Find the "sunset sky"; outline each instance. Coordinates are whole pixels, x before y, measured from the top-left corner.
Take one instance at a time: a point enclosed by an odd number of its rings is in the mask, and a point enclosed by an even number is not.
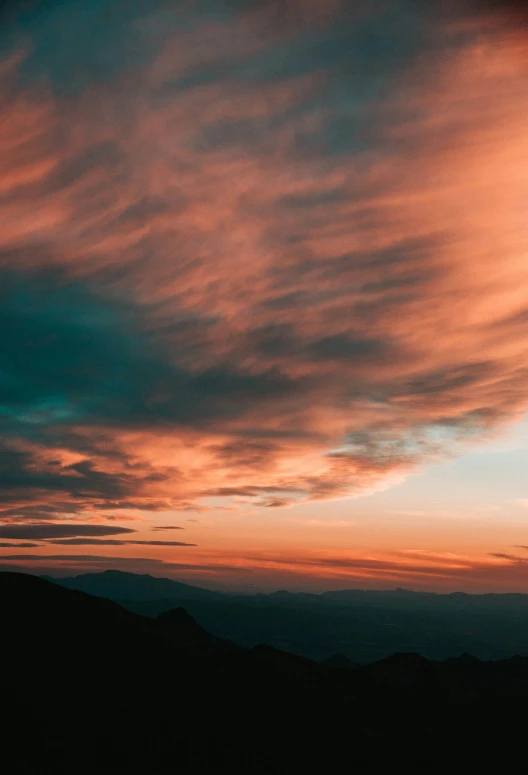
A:
[[[402,0],[29,0],[0,5],[0,567],[63,575],[114,568],[174,578],[212,588],[246,590],[404,587],[440,591],[528,591],[528,14],[521,3]]]

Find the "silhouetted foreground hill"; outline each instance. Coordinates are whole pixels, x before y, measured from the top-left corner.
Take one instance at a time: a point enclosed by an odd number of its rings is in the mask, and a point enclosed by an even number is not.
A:
[[[177,606],[184,606],[203,628],[217,636],[250,647],[263,643],[319,661],[338,653],[355,663],[363,664],[385,658],[396,652],[415,651],[430,659],[441,660],[467,652],[485,660],[495,660],[509,657],[517,653],[528,656],[528,594],[437,594],[399,590],[382,591],[348,590],[316,594],[281,592],[245,596],[222,594],[165,579],[116,571],[105,571],[56,580],[59,584],[115,600],[133,612],[152,617]]]
[[[152,620],[129,612],[113,602],[57,586],[43,579],[16,573],[0,573],[2,694],[1,755],[7,773],[53,773],[203,773],[207,772],[286,773],[441,772],[525,772],[528,762],[525,746],[525,709],[528,698],[528,660],[519,658],[488,664],[467,656],[437,664],[415,654],[398,654],[381,662],[352,670],[325,667],[266,646],[245,650],[215,639],[197,625],[187,613],[179,610]]]

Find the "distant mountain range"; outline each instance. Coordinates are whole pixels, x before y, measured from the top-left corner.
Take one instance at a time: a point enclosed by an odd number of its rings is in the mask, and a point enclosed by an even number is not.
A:
[[[111,599],[123,601],[183,600],[214,600],[221,597],[221,593],[211,591],[165,578],[159,578],[146,574],[136,574],[113,570],[107,570],[99,573],[89,573],[67,578],[56,578],[49,576],[41,576],[45,579],[53,581],[64,587]]]
[[[60,585],[117,601],[130,611],[153,618],[176,606],[183,606],[205,629],[221,639],[237,642],[246,647],[253,647],[261,643],[318,661],[328,660],[339,654],[353,664],[363,664],[386,658],[397,652],[416,652],[429,659],[447,659],[465,652],[484,660],[504,659],[516,654],[528,656],[528,595],[516,594],[471,595],[462,593],[436,594],[399,589],[382,591],[362,590],[341,590],[318,594],[279,591],[270,594],[240,595],[219,593],[172,580],[116,571],[106,571],[53,580]]]
[[[264,645],[248,649],[217,639],[199,626],[185,610],[178,609],[151,619],[132,613],[112,601],[71,590],[34,576],[0,572],[2,699],[0,706],[0,742],[5,772],[31,774],[116,773],[287,773],[324,772],[379,773],[400,770],[411,773],[527,772],[528,760],[525,743],[525,710],[528,699],[528,659],[520,657],[485,663],[469,655],[437,663],[413,653],[397,654],[373,664],[353,669],[346,663],[324,666]]]

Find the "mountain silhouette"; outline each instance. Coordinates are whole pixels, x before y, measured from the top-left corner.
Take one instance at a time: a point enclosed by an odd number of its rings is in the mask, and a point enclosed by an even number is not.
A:
[[[146,601],[164,599],[168,600],[217,599],[222,594],[165,578],[154,577],[148,574],[136,574],[115,570],[107,570],[99,573],[90,573],[64,578],[42,577],[69,589],[81,591],[94,595],[122,601]]]
[[[66,588],[34,576],[2,572],[0,578],[2,694],[0,729],[3,762],[7,773],[169,773],[283,773],[326,772],[377,773],[400,769],[410,773],[527,772],[524,714],[528,696],[528,659],[521,657],[487,663],[464,655],[446,662],[433,661],[407,652],[354,670],[337,670],[265,645],[247,649],[218,641],[181,608],[154,618],[140,616],[111,601]]]
[[[360,666],[350,660],[344,655],[339,653],[337,653],[321,661],[321,664],[325,667],[335,669],[355,669]]]

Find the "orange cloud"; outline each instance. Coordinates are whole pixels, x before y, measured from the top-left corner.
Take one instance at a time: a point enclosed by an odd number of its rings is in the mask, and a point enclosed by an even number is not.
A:
[[[349,118],[349,106],[332,102],[337,76],[324,64],[284,77],[237,75],[237,68],[264,55],[278,35],[267,33],[270,18],[246,13],[231,24],[204,23],[191,31],[170,29],[153,61],[70,94],[43,80],[24,86],[21,56],[8,60],[2,69],[0,268],[32,283],[32,300],[44,281],[56,289],[55,314],[77,284],[89,290],[64,312],[64,328],[75,318],[76,343],[94,342],[81,367],[94,392],[89,394],[65,370],[39,385],[42,401],[10,409],[4,452],[17,466],[5,515],[15,519],[37,505],[56,515],[131,503],[149,510],[184,508],[207,497],[237,497],[272,508],[309,499],[348,497],[396,481],[418,465],[458,451],[520,417],[525,412],[528,345],[528,231],[526,227],[528,66],[522,39],[509,31],[499,36],[479,21],[468,39],[448,25],[443,34],[453,36],[447,50],[424,53],[392,78],[390,91],[369,101],[345,152],[331,153],[331,138]],[[302,11],[315,23],[336,19],[340,6],[312,3]],[[158,40],[162,17],[153,16],[143,42]],[[100,360],[113,344],[114,375]],[[53,353],[53,329],[40,346]],[[299,15],[299,3],[288,3],[284,13]],[[59,411],[50,394],[56,388],[62,403]],[[117,325],[120,337],[104,339]]]

